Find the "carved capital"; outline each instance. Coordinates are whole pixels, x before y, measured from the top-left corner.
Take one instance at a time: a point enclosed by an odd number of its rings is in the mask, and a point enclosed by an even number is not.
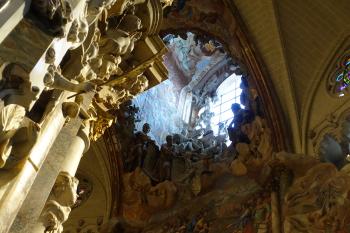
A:
[[[54,186],[51,193],[51,198],[49,199],[52,199],[56,201],[63,206],[73,206],[77,199],[77,194],[76,192],[79,181],[74,177],[70,176],[67,172],[61,172],[57,178]]]
[[[90,135],[90,140],[95,141],[99,139],[104,133],[112,124],[114,121],[114,119],[112,115],[105,113],[100,115],[95,119],[95,120],[91,122]]]
[[[55,233],[61,233],[63,230],[62,224],[67,220],[71,210],[71,208],[75,203],[77,199],[77,187],[79,182],[76,178],[71,176],[66,172],[61,172],[58,176],[55,183],[47,202],[44,208],[40,218],[45,228],[44,232]]]
[[[68,218],[71,208],[69,207],[60,205],[59,203],[53,200],[51,200],[46,203],[43,213],[41,217],[45,230],[44,232],[53,233],[59,233],[63,232],[63,228],[62,223],[66,221]]]

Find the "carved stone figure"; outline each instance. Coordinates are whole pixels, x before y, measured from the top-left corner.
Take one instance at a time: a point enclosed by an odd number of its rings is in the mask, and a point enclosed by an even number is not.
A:
[[[98,92],[95,97],[96,103],[103,108],[103,110],[107,111],[111,109],[118,109],[120,104],[121,104],[123,99],[125,98],[126,92],[124,89],[120,91],[119,91],[112,87],[108,86],[102,86]]]
[[[74,177],[70,176],[67,172],[61,172],[57,178],[54,186],[52,190],[52,195],[56,201],[65,206],[71,206],[76,202],[77,198],[77,192],[76,192],[79,181]]]
[[[119,56],[115,56],[110,54],[106,54],[106,55],[99,56],[92,60],[90,63],[91,68],[95,73],[98,79],[101,80],[105,81],[109,80],[112,75],[119,75],[123,73],[119,67],[120,62],[121,64],[121,57]]]
[[[46,204],[40,217],[40,221],[41,220],[45,228],[45,232],[52,233],[60,233],[64,230],[62,224],[67,220],[71,210],[71,208],[77,200],[77,187],[79,182],[76,178],[71,176],[66,172],[61,172],[57,178],[54,186]]]
[[[64,37],[66,33],[66,29],[65,27],[68,22],[72,21],[72,8],[70,2],[66,0],[32,0],[31,7],[39,17],[43,18],[50,27],[50,32],[56,36]]]
[[[113,16],[118,16],[123,14],[127,9],[134,8],[134,6],[138,5],[139,4],[145,3],[145,0],[119,0],[114,3],[116,4],[111,5],[110,13],[111,12],[113,12]],[[98,1],[102,1],[100,0],[95,0]]]
[[[136,137],[135,138],[132,143],[128,156],[125,161],[126,169],[128,171],[132,171],[138,166],[142,168],[144,165],[145,158],[147,154],[148,146],[149,148],[150,144],[155,144],[154,140],[153,140],[147,135],[150,131],[150,125],[147,123],[145,123],[142,128],[142,131],[137,132],[134,137]]]
[[[123,217],[129,221],[142,221],[147,220],[152,216],[150,215],[158,211],[166,209],[170,207],[175,203],[177,195],[177,188],[173,182],[169,181],[165,181],[156,185],[152,186],[150,178],[143,172],[141,168],[136,168],[133,172],[129,173],[125,173],[123,176],[123,185],[124,189],[123,194]]]
[[[186,137],[184,135],[180,134],[174,134],[173,137],[174,142],[177,152],[181,154],[181,153],[190,152],[200,152],[203,148],[203,144],[201,141]]]
[[[123,55],[128,54],[134,49],[134,43],[141,38],[142,33],[138,31],[142,28],[142,24],[140,19],[136,15],[129,14],[124,17],[121,25],[119,27],[121,28],[109,28],[106,33],[106,35],[101,36],[100,45],[100,54],[111,54],[115,56],[119,56]],[[127,31],[122,30],[124,24]]]
[[[46,74],[44,78],[44,82],[45,86],[49,87],[49,88],[62,90],[69,91],[77,93],[83,93],[93,91],[95,88],[95,84],[94,84],[90,82],[74,83],[75,82],[70,81],[63,76],[59,67],[56,68],[55,66],[51,65],[48,67],[48,71]]]
[[[245,110],[241,108],[239,104],[235,103],[236,104],[232,104],[231,108],[234,115],[234,117],[232,121],[229,125],[227,130],[228,130],[229,135],[230,139],[233,143],[234,144],[241,142],[246,143],[250,143],[250,141],[248,137],[242,132],[241,127],[243,125],[247,123],[251,123],[252,122],[254,118],[254,114],[248,110]]]
[[[54,48],[52,47],[48,48],[48,49],[46,53],[45,59],[45,63],[52,64],[54,64],[56,57],[56,52]]]
[[[89,15],[91,15],[95,17],[99,15],[103,10],[108,9],[117,1],[115,0],[90,0],[88,6],[88,11]]]
[[[173,137],[170,135],[169,134],[166,138],[166,143],[161,146],[160,163],[160,180],[163,181],[167,180],[171,180],[171,173],[172,161],[172,157],[175,156],[175,148],[173,144]]]
[[[47,233],[61,233],[63,232],[63,228],[62,223],[67,220],[70,212],[70,208],[61,206],[58,202],[52,201],[50,201],[46,203],[46,204],[41,217],[45,228],[44,232]]]
[[[142,33],[138,31],[142,28],[141,19],[137,17],[134,13],[128,13],[122,16],[121,21],[117,24],[110,23],[111,25],[106,32],[101,38],[99,42],[99,51],[100,57],[109,56],[115,57],[114,59],[120,60],[119,56],[125,55],[130,53],[134,48],[134,43],[141,37]],[[119,65],[120,61],[115,65]]]
[[[133,97],[142,92],[145,91],[149,84],[148,79],[142,74],[138,76],[137,75],[136,81],[132,83],[131,88],[129,90],[129,95]]]
[[[80,174],[77,174],[76,177],[78,178],[79,182],[77,189],[77,196],[78,194],[77,200],[73,206],[72,209],[77,208],[87,201],[91,195],[93,190],[93,184],[90,179]]]
[[[344,227],[343,226],[346,214],[349,207],[349,200],[347,200],[347,195],[349,191],[350,177],[346,170],[337,171],[335,167],[331,164],[319,164],[309,170],[305,176],[297,179],[289,190],[285,199],[286,215],[284,224],[285,232],[326,232],[335,232],[334,230]]]
[[[67,36],[67,41],[68,41],[74,44],[73,45],[72,49],[74,49],[81,45],[81,43],[83,43],[87,37],[88,35],[89,26],[86,17],[85,13],[84,15],[82,15],[78,18],[73,21]]]
[[[121,103],[131,99],[138,94],[144,91],[148,86],[148,79],[144,75],[140,75],[134,78],[128,78],[123,82],[119,84],[111,86],[102,86],[95,96],[96,101],[103,110],[107,111],[113,109],[118,109]]]
[[[1,88],[0,95],[1,100],[0,103],[0,111],[1,115],[0,124],[0,168],[4,167],[6,161],[11,154],[14,138],[19,129],[24,128],[29,130],[27,136],[33,136],[26,141],[35,142],[39,128],[39,126],[34,122],[25,116],[26,111],[36,98],[38,91],[37,87],[32,87],[29,81],[28,73],[20,66],[16,64],[6,64],[1,67],[2,71],[0,81]],[[21,154],[16,156],[23,157],[26,155]],[[21,145],[25,147],[23,140]]]
[[[90,130],[90,134],[89,136],[90,140],[95,141],[101,137],[105,132],[115,121],[115,117],[107,112],[105,112],[101,109],[95,109],[97,110],[95,113],[94,117],[92,117]]]
[[[201,114],[200,115],[198,121],[197,121],[199,126],[202,128],[203,128],[206,130],[210,130],[211,128],[211,119],[215,114],[208,109],[207,109]],[[204,124],[204,127],[203,126]]]

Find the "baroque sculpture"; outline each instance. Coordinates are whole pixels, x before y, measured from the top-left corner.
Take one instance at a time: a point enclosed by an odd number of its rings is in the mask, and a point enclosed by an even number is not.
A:
[[[46,21],[49,26],[49,32],[56,36],[63,37],[66,35],[66,24],[72,21],[72,7],[70,1],[64,0],[63,1],[59,0],[52,0],[48,1],[42,0],[33,0],[31,6],[31,7],[38,15],[40,17]]]
[[[79,181],[75,177],[71,177],[67,172],[61,172],[58,177],[46,204],[40,217],[43,224],[45,228],[45,232],[52,233],[59,233],[63,232],[63,228],[62,224],[67,220],[71,210],[77,199],[77,192],[76,192]]]
[[[20,13],[23,17],[15,28],[6,38],[0,53],[0,111],[1,115],[0,126],[0,168],[9,170],[0,171],[11,175],[8,185],[1,191],[1,200],[8,197],[5,193],[11,188],[23,191],[15,194],[21,196],[13,208],[19,209],[33,184],[36,176],[55,143],[61,130],[67,128],[67,119],[74,118],[69,124],[90,125],[90,137],[96,141],[116,119],[116,111],[122,103],[129,100],[141,92],[167,78],[167,72],[161,56],[167,51],[158,34],[162,12],[162,2],[157,0],[152,2],[141,0],[93,0],[89,1],[51,0],[34,0],[25,3],[26,8],[30,7],[28,14],[24,16],[26,9]],[[62,171],[58,177],[40,217],[45,232],[59,233],[63,231],[63,225],[77,199],[77,179]],[[149,206],[156,211],[171,206],[175,199],[176,187],[171,183],[148,188],[146,198],[142,197],[142,202],[149,202]],[[1,1],[0,10],[4,10],[9,1]],[[146,21],[151,16],[157,16],[153,22]],[[1,223],[0,230],[11,227]],[[24,40],[35,43],[20,43]],[[26,186],[18,189],[17,185]],[[169,0],[163,4],[170,5]],[[42,140],[48,143],[41,145]],[[19,13],[22,9],[16,9]],[[136,47],[139,51],[135,52]]]
[[[37,87],[31,85],[28,74],[20,65],[12,63],[4,63],[1,68],[1,80],[0,78],[1,88],[0,95],[1,99],[0,106],[1,115],[0,128],[1,131],[0,136],[0,166],[1,168],[5,166],[7,160],[13,151],[12,150],[16,143],[21,143],[18,139],[21,137],[17,133],[20,129],[24,129],[28,138],[23,143],[32,144],[36,139],[40,128],[39,125],[34,122],[25,115],[32,103],[36,100],[38,91]],[[15,156],[19,158],[24,158],[26,152],[18,149],[14,152],[16,152]],[[23,150],[27,147],[23,144]]]

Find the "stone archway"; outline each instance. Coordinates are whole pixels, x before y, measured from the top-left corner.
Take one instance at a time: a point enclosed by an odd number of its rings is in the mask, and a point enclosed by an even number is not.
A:
[[[243,76],[247,76],[251,87],[256,88],[264,106],[266,118],[273,134],[273,143],[276,150],[286,150],[291,149],[286,139],[288,135],[288,127],[284,122],[284,117],[280,111],[280,104],[272,87],[272,85],[267,73],[263,68],[263,63],[249,40],[249,36],[241,19],[237,9],[232,1],[222,0],[206,1],[196,4],[196,1],[183,1],[180,5],[180,1],[175,1],[172,7],[168,9],[164,16],[163,23],[161,27],[160,34],[165,36],[168,32],[177,35],[183,35],[187,31],[192,31],[197,33],[204,39],[208,37],[217,39],[222,44],[224,48],[231,56],[234,61],[241,67]],[[219,12],[221,15],[220,20],[215,20],[213,16]]]

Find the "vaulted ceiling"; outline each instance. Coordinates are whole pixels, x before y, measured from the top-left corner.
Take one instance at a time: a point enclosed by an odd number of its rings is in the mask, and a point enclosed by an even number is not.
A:
[[[348,0],[324,0],[320,1],[304,0],[289,1],[285,0],[232,0],[236,6],[247,30],[249,38],[255,48],[262,59],[263,63],[276,91],[286,123],[292,132],[295,152],[311,152],[311,146],[308,139],[311,130],[316,127],[330,114],[340,108],[349,107],[347,97],[342,99],[331,97],[326,93],[327,72],[334,69],[340,57],[349,44],[350,28],[350,6]]]

